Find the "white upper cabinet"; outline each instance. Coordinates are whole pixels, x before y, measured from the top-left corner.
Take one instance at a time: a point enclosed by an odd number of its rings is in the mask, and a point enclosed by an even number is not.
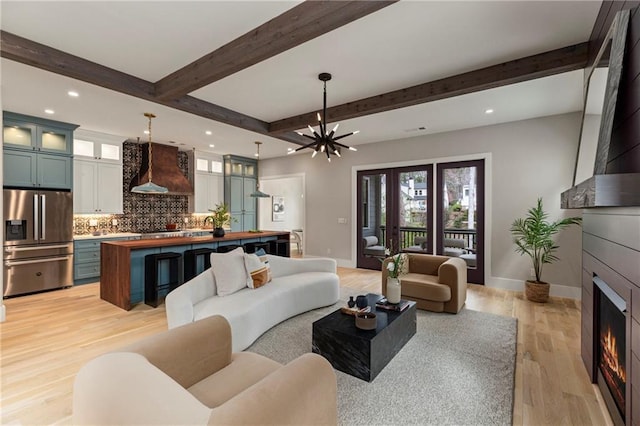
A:
[[[193,157],[194,177],[194,195],[189,198],[189,205],[191,213],[210,213],[208,209],[213,209],[219,203],[224,202],[224,190],[223,161],[222,156],[196,151],[192,153]]]
[[[73,183],[74,214],[123,214],[123,181],[122,148],[123,137],[80,129],[74,134]]]
[[[223,166],[222,157],[207,155],[196,153],[195,162],[195,171],[200,172],[218,174],[223,175]]]
[[[121,165],[104,163],[96,160],[88,160],[74,159],[74,185],[73,196],[74,204],[73,209],[75,214],[123,214],[123,174]]]
[[[96,132],[82,129],[78,129],[74,135],[74,157],[78,158],[89,159],[120,164],[122,161],[122,144],[125,138],[123,137]]]

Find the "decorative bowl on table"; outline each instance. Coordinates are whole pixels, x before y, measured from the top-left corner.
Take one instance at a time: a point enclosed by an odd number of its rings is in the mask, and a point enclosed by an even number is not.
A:
[[[375,313],[367,312],[363,312],[365,313],[360,313],[356,314],[355,319],[355,324],[357,328],[364,330],[375,330],[377,327],[377,319]]]
[[[177,228],[177,224],[175,223],[169,223],[171,224],[166,224],[166,230],[176,230]]]

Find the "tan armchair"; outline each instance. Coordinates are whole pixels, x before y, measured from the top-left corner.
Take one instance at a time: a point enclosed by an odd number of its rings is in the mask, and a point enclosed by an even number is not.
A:
[[[401,275],[402,298],[417,302],[417,308],[437,312],[458,313],[462,308],[466,300],[467,284],[467,266],[464,260],[456,257],[452,257],[424,254],[406,253],[408,260],[408,273]],[[388,272],[386,267],[391,258],[387,258],[383,263],[382,272],[382,291],[385,296]]]
[[[260,424],[337,424],[336,375],[329,362],[319,355],[310,353],[303,355],[284,366],[263,356],[251,352],[231,353],[231,329],[223,316],[212,316],[147,338],[118,352],[108,353],[92,360],[79,371],[74,384],[73,407],[73,424],[204,424],[215,425]]]

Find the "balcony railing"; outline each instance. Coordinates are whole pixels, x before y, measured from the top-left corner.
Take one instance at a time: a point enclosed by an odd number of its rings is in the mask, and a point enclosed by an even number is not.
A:
[[[444,238],[457,239],[461,239],[465,241],[465,247],[467,247],[476,250],[476,229],[460,229],[448,228],[444,230]],[[400,237],[400,250],[417,244],[415,242],[415,237],[427,237],[427,233],[424,228],[408,227],[399,227]],[[383,242],[386,241],[386,226],[381,226],[379,240]]]

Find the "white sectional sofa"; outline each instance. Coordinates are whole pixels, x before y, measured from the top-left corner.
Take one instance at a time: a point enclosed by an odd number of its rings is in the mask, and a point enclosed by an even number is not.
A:
[[[254,289],[244,288],[230,295],[222,297],[217,295],[215,278],[210,269],[206,270],[191,280],[169,293],[165,300],[169,330],[213,315],[222,315],[230,323],[232,332],[233,353],[244,350],[266,331],[284,320],[307,311],[336,303],[339,298],[339,278],[336,272],[337,265],[335,260],[323,258],[307,259],[296,259],[267,255],[272,274],[272,281],[262,287]]]

